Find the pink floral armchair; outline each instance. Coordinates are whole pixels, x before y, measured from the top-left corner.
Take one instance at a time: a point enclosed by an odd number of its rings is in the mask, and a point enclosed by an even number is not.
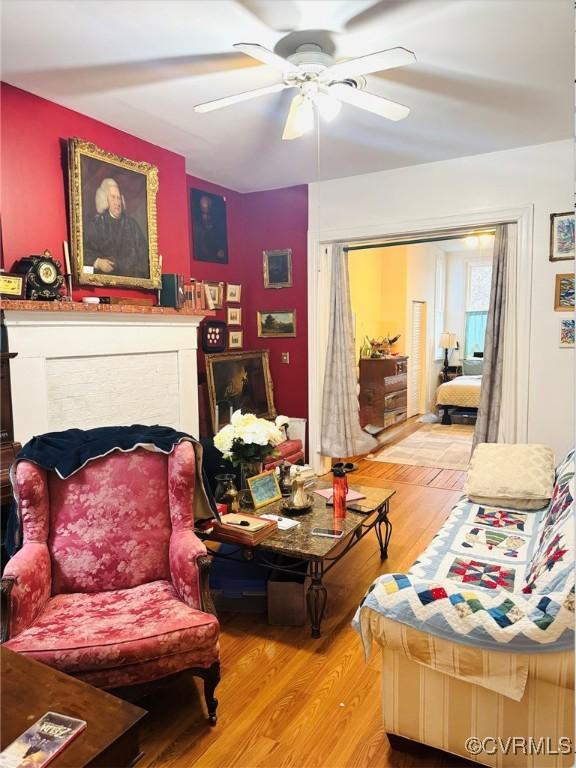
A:
[[[153,681],[187,669],[204,679],[204,691],[210,722],[215,724],[217,703],[213,693],[219,681],[219,627],[208,589],[208,561],[204,544],[194,535],[192,503],[196,475],[193,445],[188,441],[179,443],[169,455],[140,448],[128,453],[117,451],[93,461],[65,480],[26,461],[17,463],[14,488],[23,522],[24,545],[7,564],[3,578],[2,640],[11,650],[27,655],[101,688],[115,688]]]

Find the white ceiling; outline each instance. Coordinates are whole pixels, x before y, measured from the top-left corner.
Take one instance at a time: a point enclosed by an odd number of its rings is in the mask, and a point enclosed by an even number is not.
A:
[[[272,188],[441,160],[573,137],[573,0],[3,0],[2,5],[2,79],[183,155],[190,173],[241,191]],[[291,142],[280,141],[291,90],[207,114],[193,113],[195,103],[278,82],[278,74],[231,49],[234,42],[256,42],[272,48],[289,32],[300,29],[328,30],[339,60],[399,45],[415,51],[419,62],[409,67],[369,76],[367,89],[412,107],[408,118],[395,124],[345,105],[334,124],[321,124],[319,133]]]

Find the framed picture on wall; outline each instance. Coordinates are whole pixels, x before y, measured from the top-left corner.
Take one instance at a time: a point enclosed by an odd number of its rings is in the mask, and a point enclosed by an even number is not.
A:
[[[575,307],[575,278],[574,274],[560,274],[556,275],[555,298],[555,303],[554,307],[555,311],[573,311]]]
[[[560,348],[573,348],[575,345],[575,324],[576,322],[574,318],[562,318],[560,321],[560,335],[559,344]]]
[[[72,252],[75,274],[79,283],[106,286],[121,286],[153,289],[162,286],[157,243],[157,220],[156,197],[158,186],[158,168],[148,163],[126,159],[78,138],[73,138],[68,141],[69,163],[69,187]]]
[[[241,409],[245,413],[253,413],[259,417],[276,418],[273,395],[273,388],[269,365],[269,350],[257,350],[254,351],[230,352],[206,356],[206,370],[212,423],[215,431],[222,425],[221,421],[216,425],[217,411],[221,414]]]
[[[296,310],[287,310],[283,311],[271,310],[269,311],[258,311],[257,316],[258,336],[263,338],[284,337],[296,337]]]
[[[196,189],[192,189],[190,195],[193,243],[193,259],[199,261],[224,264],[228,264],[228,244],[227,237],[226,204],[225,198],[219,195]]]
[[[214,309],[222,309],[224,300],[224,282],[205,281],[205,285],[214,305]]]
[[[227,307],[227,321],[228,325],[242,325],[241,317],[242,319],[242,309],[239,307]]]
[[[282,250],[271,250],[263,252],[263,262],[264,284],[264,288],[279,288],[292,287],[292,253],[291,249],[286,249]]]
[[[227,283],[226,290],[226,301],[228,302],[239,303],[241,300],[241,285],[237,284]]]
[[[229,338],[228,345],[230,349],[241,349],[243,346],[243,331],[239,331],[231,331],[230,330],[228,340]]]
[[[554,261],[571,260],[575,258],[575,217],[574,212],[564,212],[566,213],[551,214],[550,219],[550,249],[549,260]]]

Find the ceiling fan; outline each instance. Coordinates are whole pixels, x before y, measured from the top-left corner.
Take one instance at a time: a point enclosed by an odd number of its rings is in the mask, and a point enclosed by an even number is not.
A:
[[[297,89],[289,110],[282,138],[288,140],[299,138],[314,127],[315,106],[323,119],[330,121],[337,117],[343,102],[393,121],[401,120],[409,114],[410,108],[363,90],[366,84],[364,75],[410,64],[416,61],[414,53],[402,47],[398,47],[335,63],[334,58],[322,50],[321,46],[315,43],[305,43],[299,46],[295,53],[285,58],[259,44],[247,43],[237,43],[233,47],[277,70],[282,74],[282,82],[199,104],[194,107],[195,111],[201,113],[209,112],[251,99],[291,88]]]

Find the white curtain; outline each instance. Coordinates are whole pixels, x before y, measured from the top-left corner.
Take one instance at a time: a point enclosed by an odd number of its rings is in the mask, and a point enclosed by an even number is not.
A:
[[[484,366],[479,410],[473,444],[480,442],[517,442],[519,425],[517,387],[518,368],[517,299],[517,225],[501,225],[497,228],[494,246],[492,283],[485,342]]]
[[[518,442],[519,438],[520,412],[520,400],[517,395],[518,389],[518,289],[517,273],[518,267],[518,255],[517,250],[518,228],[516,224],[510,224],[506,226],[508,231],[507,244],[507,274],[506,311],[503,346],[502,388],[500,415],[498,430],[498,442],[513,443]]]
[[[321,449],[324,456],[341,458],[353,456],[368,452],[377,446],[376,440],[361,429],[359,418],[359,407],[357,391],[355,349],[352,314],[350,299],[347,253],[341,245],[335,245],[332,250],[331,288],[330,295],[330,319],[323,391]]]

